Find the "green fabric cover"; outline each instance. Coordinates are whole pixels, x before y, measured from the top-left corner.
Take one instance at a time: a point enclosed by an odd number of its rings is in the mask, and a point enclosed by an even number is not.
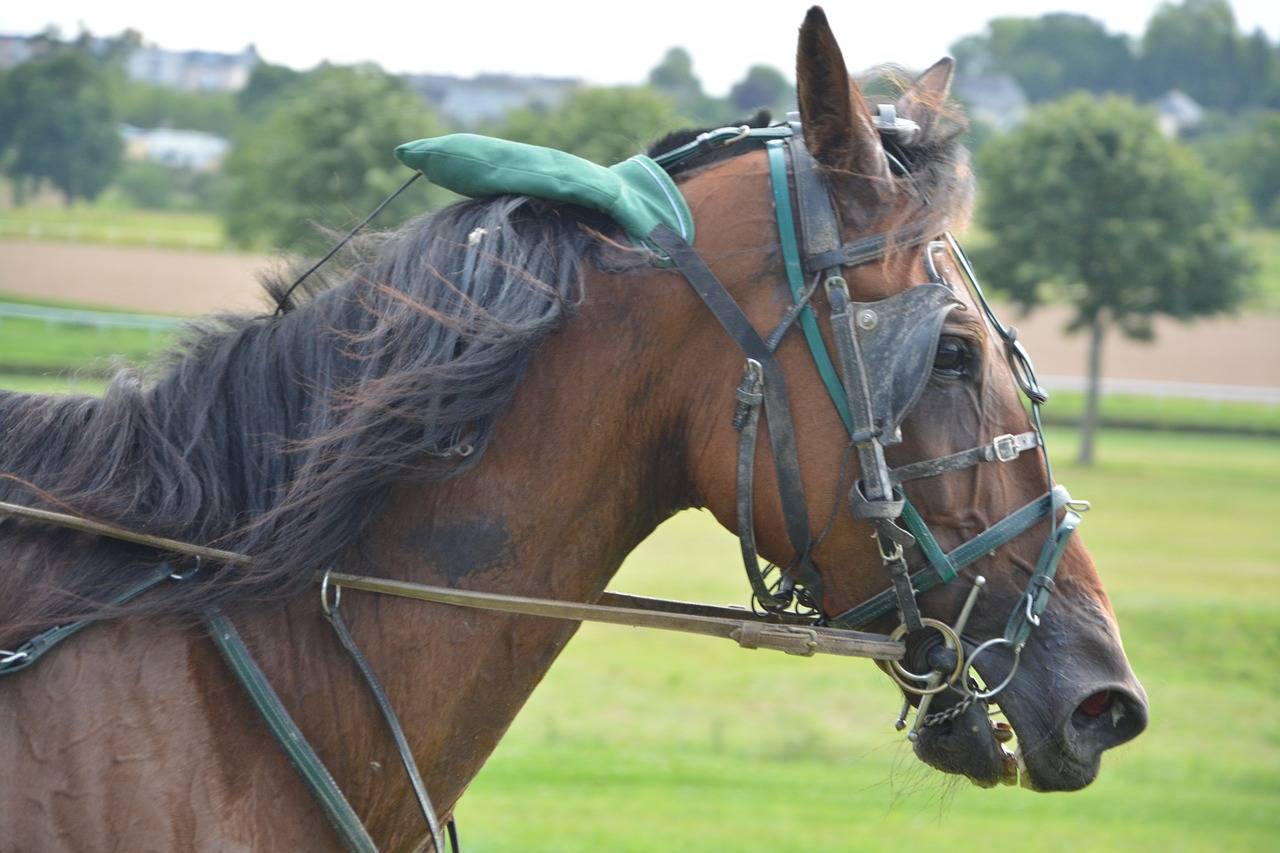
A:
[[[644,240],[658,224],[665,224],[691,244],[694,239],[693,217],[684,198],[665,170],[646,156],[638,155],[608,168],[563,151],[472,134],[456,134],[407,142],[395,149],[395,156],[408,167],[421,172],[434,183],[469,197],[515,194],[580,205],[608,214],[635,239]]]

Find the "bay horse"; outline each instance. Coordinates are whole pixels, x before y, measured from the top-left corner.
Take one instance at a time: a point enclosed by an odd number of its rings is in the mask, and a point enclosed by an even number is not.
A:
[[[658,265],[597,212],[522,196],[465,201],[358,244],[347,273],[297,300],[274,284],[281,311],[260,316],[211,318],[195,327],[151,383],[121,373],[100,398],[0,392],[0,498],[66,509],[92,519],[252,555],[247,566],[207,568],[119,607],[106,603],[160,559],[152,549],[11,519],[0,522],[0,649],[68,618],[102,619],[34,667],[0,683],[0,848],[5,849],[315,849],[337,847],[320,810],[227,672],[195,615],[213,603],[232,617],[275,688],[381,847],[407,849],[428,844],[391,738],[320,612],[313,577],[331,566],[409,581],[581,602],[596,600],[626,555],[672,513],[700,506],[737,533],[738,436],[729,417],[742,402],[743,357],[679,271]],[[1098,774],[1101,752],[1137,736],[1146,725],[1146,695],[1129,667],[1105,590],[1080,539],[1064,540],[1047,610],[1033,614],[1027,587],[1052,517],[975,559],[988,586],[963,635],[967,647],[1001,634],[1008,613],[1044,616],[998,700],[1018,736],[1024,783],[1041,791],[1081,789]],[[353,594],[342,605],[402,720],[434,801],[446,816],[572,634],[577,624]],[[905,223],[934,237],[966,217],[972,182],[947,99],[953,65],[945,59],[905,86],[890,112],[870,110],[820,9],[812,9],[800,30],[796,83],[805,143],[838,209],[842,241],[889,232]],[[775,350],[788,384],[806,512],[816,523],[809,558],[822,587],[812,606],[823,615],[841,614],[886,588],[886,552],[871,520],[843,508],[849,483],[867,475],[867,436],[852,443],[798,331],[789,332]],[[969,289],[956,287],[921,390],[885,453],[894,466],[944,458],[1032,428],[999,332]],[[697,222],[695,249],[762,337],[792,305],[764,150],[729,146],[670,169]],[[951,550],[1046,491],[1046,465],[1040,449],[915,479],[903,487],[943,547]],[[980,702],[943,692],[932,705],[944,719],[921,729],[914,750],[928,764],[990,786],[1006,775],[1008,762]],[[842,272],[860,305],[909,293],[924,280],[961,281],[963,258],[916,240]],[[797,563],[769,440],[761,439],[752,493],[756,550],[782,568]],[[974,582],[972,573],[918,596],[924,616],[950,623]],[[1009,650],[996,650],[975,671],[990,686],[1012,674]],[[890,145],[877,118],[896,115],[916,128]],[[806,295],[815,315],[833,312],[831,291]],[[684,131],[656,144],[655,157],[698,138]],[[487,247],[461,275],[475,234]],[[834,353],[842,343],[824,326],[822,344]],[[900,620],[886,613],[872,623],[888,631]],[[782,426],[766,412],[760,435]]]

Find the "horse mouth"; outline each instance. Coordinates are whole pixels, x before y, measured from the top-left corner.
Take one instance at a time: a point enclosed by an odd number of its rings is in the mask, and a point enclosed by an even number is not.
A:
[[[942,772],[964,776],[980,787],[989,788],[1001,784],[1011,785],[1018,783],[1020,760],[1019,753],[1004,746],[1013,733],[1006,724],[993,723],[987,714],[985,704],[974,701],[953,718],[918,729],[914,747],[915,754],[926,764]]]
[[[915,744],[916,755],[925,763],[941,771],[964,776],[982,788],[1013,784],[1039,792],[1080,790],[1094,781],[1100,771],[1102,753],[1139,735],[1147,725],[1146,698],[1120,685],[1105,685],[1089,689],[1083,699],[1073,704],[1066,720],[1046,726],[1040,713],[1044,708],[1016,697],[1006,697],[1000,706],[1013,724],[991,721],[985,703],[974,701],[950,720],[920,728]],[[1007,747],[1017,731],[1017,743]]]

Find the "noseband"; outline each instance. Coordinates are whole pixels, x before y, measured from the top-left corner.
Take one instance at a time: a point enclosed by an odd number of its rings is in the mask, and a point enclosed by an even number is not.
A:
[[[889,672],[905,692],[922,696],[912,739],[925,717],[931,697],[950,685],[971,701],[992,699],[1012,681],[1025,644],[1047,606],[1059,561],[1087,506],[1054,484],[1047,453],[1042,455],[1049,490],[949,552],[943,550],[927,524],[902,491],[902,483],[990,462],[1003,463],[1045,445],[1039,407],[1048,399],[1014,330],[998,321],[963,250],[949,232],[940,241],[920,223],[846,243],[842,242],[839,212],[819,166],[806,149],[798,121],[764,128],[728,128],[711,132],[656,159],[665,168],[732,143],[756,142],[765,148],[786,276],[794,301],[770,334],[762,339],[726,289],[687,242],[663,225],[649,237],[681,272],[747,358],[732,423],[740,435],[737,468],[737,525],[744,564],[755,604],[769,613],[796,611],[812,617],[816,624],[855,629],[897,610],[901,623],[894,639],[936,631],[947,651],[939,654],[935,635],[927,672],[914,672],[898,660],[889,662]],[[822,579],[812,561],[812,541],[784,375],[775,353],[791,326],[799,325],[816,367],[858,455],[862,475],[848,492],[853,517],[871,523],[891,588],[837,615],[822,612]],[[978,304],[1002,343],[1018,388],[1030,400],[1033,429],[1017,435],[1000,435],[977,447],[891,469],[883,450],[902,441],[901,425],[928,381],[942,327],[951,310],[962,304],[935,266],[935,253],[951,250]],[[957,578],[961,570],[1047,518],[1050,529],[1030,579],[1001,636],[981,641],[967,654],[961,634],[983,581],[979,576],[954,627],[921,616],[917,596]],[[757,429],[761,408],[768,409],[770,443],[792,558],[771,585],[757,558],[752,506]],[[851,302],[844,270],[883,259],[892,248],[924,244],[929,281],[875,302]],[[897,135],[914,129],[885,104],[876,120],[893,172],[910,177],[903,157],[895,156]],[[1013,659],[1000,683],[980,690],[970,676],[977,659],[1004,645]],[[839,368],[833,364],[809,301],[821,283],[831,306],[829,322]],[[912,575],[905,555],[918,549],[927,565]]]

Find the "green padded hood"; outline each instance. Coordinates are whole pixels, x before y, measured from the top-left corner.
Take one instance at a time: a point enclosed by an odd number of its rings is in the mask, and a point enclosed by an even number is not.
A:
[[[665,224],[691,244],[694,239],[693,218],[686,201],[666,171],[647,156],[639,155],[607,168],[566,152],[473,134],[456,134],[407,142],[396,148],[395,155],[403,164],[424,174],[431,182],[468,197],[515,194],[580,205],[609,215],[636,240],[645,240],[658,224]]]

